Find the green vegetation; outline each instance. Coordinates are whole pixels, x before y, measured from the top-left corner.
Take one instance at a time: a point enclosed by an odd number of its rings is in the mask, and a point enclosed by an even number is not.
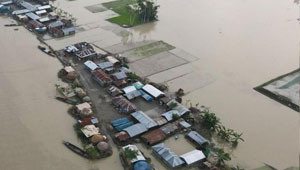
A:
[[[77,122],[74,126],[74,129],[78,137],[82,143],[83,145],[84,146],[89,144],[89,141],[86,137],[81,130],[81,125],[78,123]]]
[[[132,53],[136,56],[149,56],[157,54],[162,52],[171,50],[175,48],[175,47],[162,41],[158,41],[151,43],[134,49]]]
[[[173,120],[177,120],[181,117],[180,116],[176,114],[172,114],[172,115]]]
[[[171,109],[172,109],[176,107],[177,105],[177,103],[173,102],[168,106],[170,110]]]
[[[100,156],[100,154],[96,147],[88,145],[87,144],[84,148],[84,149],[92,159],[98,159]]]
[[[139,79],[139,76],[134,73],[127,73],[128,77],[129,78],[133,80],[135,80]]]
[[[109,9],[110,9],[119,14],[120,16],[108,19],[109,22],[115,23],[121,26],[127,25],[129,27],[137,25],[142,24],[138,14],[133,10],[129,8],[129,5],[132,5],[137,3],[137,1],[135,0],[119,0],[115,1],[104,3],[102,5]]]
[[[128,147],[124,149],[124,154],[126,158],[130,160],[135,159],[138,155],[138,151],[136,150],[132,150]]]
[[[236,147],[240,141],[244,141],[243,137],[242,139],[242,134],[244,133],[238,133],[233,130],[234,129],[229,129],[222,125],[219,118],[214,114],[216,113],[211,113],[208,111],[207,111],[203,114],[205,115],[201,115],[203,126],[212,131],[213,133],[216,132],[219,137],[225,141],[231,143],[233,147]]]
[[[216,148],[217,160],[217,165],[222,167],[225,166],[225,161],[230,161],[231,159],[230,154],[225,152],[223,148]]]
[[[157,19],[157,11],[159,7],[159,6],[155,5],[154,2],[147,0],[116,0],[118,1],[114,1],[101,4],[109,9],[110,9],[119,14],[121,16],[114,17],[107,20],[111,22],[119,25],[125,27],[123,26],[130,27],[135,26],[140,24],[152,21]]]
[[[216,117],[215,113],[211,113],[208,111],[209,112],[205,112],[203,116],[202,114],[201,116],[203,120],[203,123],[205,127],[213,131],[214,133],[218,127],[220,123],[220,119]]]
[[[152,21],[157,20],[157,12],[159,11],[157,11],[159,7],[158,5],[155,5],[155,3],[149,0],[138,0],[137,2],[139,9],[138,7],[138,12],[140,19],[144,23]]]

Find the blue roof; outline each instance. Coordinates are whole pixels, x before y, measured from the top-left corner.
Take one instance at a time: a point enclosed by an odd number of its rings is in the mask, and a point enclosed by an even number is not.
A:
[[[134,164],[134,168],[132,169],[137,170],[151,170],[151,166],[145,161],[139,161]]]

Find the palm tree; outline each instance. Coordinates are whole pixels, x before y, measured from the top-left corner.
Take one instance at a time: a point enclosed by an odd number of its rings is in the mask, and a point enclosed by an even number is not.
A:
[[[223,166],[225,165],[225,161],[230,161],[231,159],[230,155],[224,151],[224,148],[218,148],[216,149],[217,159],[217,165],[219,166]]]
[[[239,141],[244,141],[244,140],[241,136],[244,134],[242,133],[239,134],[235,132],[233,134],[232,132],[232,137],[231,142],[234,147],[236,147],[238,145]]]
[[[228,142],[231,140],[231,135],[235,132],[231,129],[228,129],[224,126],[223,125],[219,125],[217,128],[217,131],[216,129],[218,136],[219,136],[224,140]]]

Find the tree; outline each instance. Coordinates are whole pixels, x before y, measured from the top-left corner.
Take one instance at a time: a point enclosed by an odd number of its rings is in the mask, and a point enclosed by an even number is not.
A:
[[[231,160],[230,154],[225,152],[224,149],[225,148],[216,148],[217,160],[217,165],[219,166],[223,166],[225,165],[225,161],[227,161]]]
[[[156,20],[157,18],[157,14],[159,6],[160,5],[157,5],[153,2],[149,0],[138,0],[137,3],[139,7],[138,12],[139,15],[142,22],[144,23]]]
[[[244,140],[241,136],[244,134],[242,133],[239,134],[235,132],[233,133],[232,134],[232,139],[231,140],[232,146],[237,146],[239,142],[240,141],[244,141]]]
[[[220,123],[220,119],[217,117],[216,117],[215,113],[211,113],[208,111],[203,114],[205,115],[201,115],[202,119],[203,119],[203,123],[205,127],[213,131],[214,133],[218,127]]]
[[[128,147],[126,149],[125,147],[124,153],[125,157],[130,160],[135,159],[137,157],[138,153],[138,151],[137,150],[133,150]]]

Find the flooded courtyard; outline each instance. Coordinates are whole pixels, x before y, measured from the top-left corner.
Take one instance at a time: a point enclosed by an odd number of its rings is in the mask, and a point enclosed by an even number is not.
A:
[[[188,93],[184,97],[185,101],[189,100],[194,104],[199,103],[208,107],[220,117],[224,125],[244,134],[245,142],[240,144],[233,152],[232,165],[237,164],[246,169],[252,169],[267,163],[279,169],[283,169],[292,166],[299,166],[299,113],[272,100],[257,92],[253,88],[274,78],[292,71],[299,67],[299,24],[297,20],[299,16],[299,6],[291,0],[266,1],[252,0],[231,0],[227,1],[213,0],[192,0],[188,1],[176,0],[157,0],[160,6],[158,22],[125,29],[109,23],[104,20],[116,15],[111,11],[93,7],[105,0],[77,0],[73,1],[57,0],[55,4],[76,17],[80,32],[74,36],[58,39],[47,38],[46,42],[56,49],[60,49],[68,45],[83,41],[87,41],[107,50],[112,49],[119,44],[126,44],[133,47],[135,42],[161,40],[177,48],[168,48],[167,58],[176,58],[170,66],[161,70],[144,65],[150,70],[142,74],[155,81],[166,83],[172,93],[181,87]],[[0,161],[0,169],[11,170],[25,169],[36,170],[60,169],[87,170],[95,169],[104,170],[108,169],[117,170],[122,169],[116,147],[112,156],[106,159],[94,162],[88,161],[72,153],[61,144],[62,140],[67,140],[79,145],[79,141],[71,126],[76,122],[66,113],[68,106],[54,100],[55,94],[54,84],[58,81],[57,72],[62,66],[57,60],[42,53],[36,48],[39,43],[33,35],[22,27],[17,31],[2,25],[10,23],[10,19],[0,17],[0,42],[2,49],[0,68],[1,132],[0,147],[3,152]],[[149,61],[155,66],[157,58],[164,56],[153,56],[136,60],[132,67],[139,71],[139,65]],[[187,152],[190,148],[190,143],[180,146],[177,152]],[[178,141],[171,138],[166,142],[172,149],[176,147]],[[167,169],[153,157],[157,169]],[[151,150],[143,149],[147,156],[151,155]],[[185,139],[179,136],[179,141]]]

